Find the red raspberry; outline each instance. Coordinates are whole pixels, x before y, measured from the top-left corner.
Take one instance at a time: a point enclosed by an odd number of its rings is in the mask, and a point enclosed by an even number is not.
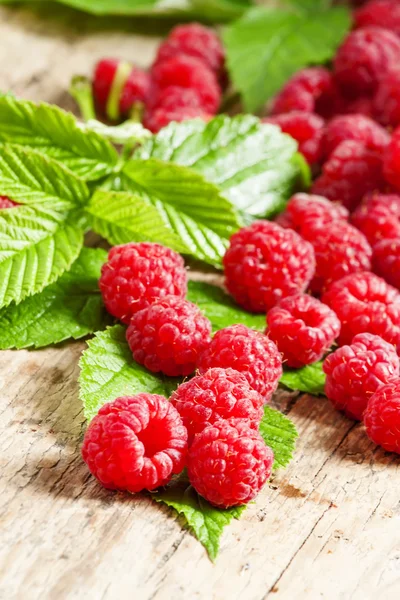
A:
[[[380,81],[376,92],[373,99],[373,112],[376,119],[385,126],[396,127],[400,124],[400,70],[398,69],[386,74]]]
[[[106,108],[109,95],[120,60],[116,59],[102,59],[96,64],[92,82],[93,94],[97,109],[102,115],[106,115]]]
[[[262,418],[264,399],[258,392],[251,388],[245,376],[237,371],[232,369],[213,368],[206,371],[203,375],[199,375],[180,385],[172,395],[170,400],[181,416],[183,422],[187,429],[190,443],[194,435],[201,432],[207,427],[222,419],[240,419],[255,422],[258,426]]]
[[[311,296],[304,294],[286,297],[275,307],[270,310],[267,315],[267,333],[277,345],[284,359],[289,367],[298,368],[317,361],[327,352],[340,333],[340,322],[335,314],[330,308]]]
[[[92,474],[107,488],[139,492],[144,489],[151,490],[164,485],[171,479],[172,475],[180,473],[184,469],[187,452],[187,432],[176,409],[162,396],[143,393],[132,397],[121,397],[103,406],[91,422],[85,434],[82,450],[82,456]]]
[[[223,72],[225,55],[223,46],[215,31],[197,23],[191,23],[177,26],[171,31],[167,39],[160,44],[155,62],[158,63],[175,56],[186,55],[198,59],[202,62],[218,76]]]
[[[338,51],[334,63],[334,70],[336,79],[346,94],[350,96],[355,96],[374,92],[381,78],[389,71],[397,66],[400,60],[400,39],[393,33],[384,28],[370,26],[351,32]]]
[[[378,26],[387,29],[400,36],[400,5],[398,4],[398,0],[372,0],[366,3],[366,5],[354,12],[354,22],[356,28],[361,28],[369,26]]]
[[[225,280],[227,288],[238,304],[251,311],[258,312],[264,312],[275,305],[285,296],[304,291],[312,279],[315,269],[315,258],[311,244],[301,239],[299,235],[289,229],[283,229],[278,225],[268,221],[260,220],[234,234],[231,238],[230,245],[223,259],[225,274]]]
[[[325,122],[322,118],[315,114],[302,111],[294,111],[289,113],[285,113],[264,119],[263,122],[267,122],[279,126],[282,132],[286,133],[296,140],[299,144],[299,150],[310,165],[318,163],[322,157],[322,148],[321,144]]]
[[[372,252],[371,248],[363,234],[347,222],[335,221],[328,226],[316,226],[310,225],[303,228],[302,236],[310,242],[314,249],[316,261],[316,269],[315,276],[311,283],[311,289],[315,292],[323,292],[333,282],[349,274],[370,269]]]
[[[367,193],[380,189],[384,186],[381,153],[368,149],[360,141],[344,141],[337,147],[323,166],[322,174],[316,179],[312,187],[312,192],[326,197],[334,201],[341,201],[349,210],[353,210]]]
[[[0,209],[4,209],[13,208],[17,206],[19,206],[20,205],[9,198],[9,197],[0,195]]]
[[[345,103],[342,111],[344,115],[345,114],[356,114],[366,116],[364,117],[374,118],[374,114],[373,101],[370,96],[361,96],[350,100]]]
[[[399,193],[400,191],[400,126],[394,132],[390,143],[386,150],[384,157],[383,169],[385,178]]]
[[[256,496],[271,475],[274,457],[272,451],[264,442],[259,433],[249,428],[246,422],[238,423],[230,423],[221,420],[196,435],[188,453],[188,473],[190,482],[197,492],[212,504],[224,508],[237,505],[246,504]]]
[[[365,332],[378,335],[391,344],[400,345],[400,293],[379,277],[369,272],[363,272],[350,275],[338,281],[334,282],[324,295],[322,301],[332,308],[341,322],[341,333],[339,337],[340,344],[350,344],[356,334]]]
[[[202,108],[190,107],[174,109],[169,110],[162,107],[156,109],[153,111],[148,111],[145,115],[143,122],[143,126],[155,134],[172,122],[180,122],[191,119],[199,118],[205,121],[211,120],[212,115],[206,114]]]
[[[400,196],[394,195],[376,194],[371,197],[367,197],[352,215],[352,224],[356,227],[365,235],[372,247],[382,239],[391,239],[400,237]]]
[[[400,380],[398,379],[379,388],[370,399],[366,410],[364,414],[364,423],[368,437],[375,443],[383,447],[386,451],[400,453]]]
[[[152,82],[152,91],[153,97],[150,102],[153,104],[158,104],[158,99],[167,87],[174,86],[193,89],[199,94],[204,112],[214,114],[217,112],[221,98],[221,92],[216,78],[213,72],[203,63],[198,59],[183,55],[178,55],[162,61],[154,65],[151,72]]]
[[[338,111],[340,102],[339,95],[331,73],[326,69],[322,67],[311,67],[299,71],[289,80],[275,99],[272,108],[272,114],[277,114],[295,111],[302,111],[310,113],[317,113],[326,118],[330,117]]]
[[[345,207],[338,203],[331,202],[324,197],[302,193],[297,193],[289,200],[284,212],[279,215],[275,222],[283,227],[287,227],[293,229],[301,235],[302,229],[308,225],[319,226],[325,226],[329,225],[334,221],[341,221],[346,222],[349,217],[349,212]]]
[[[150,110],[151,112],[158,108],[162,108],[168,111],[174,111],[179,112],[188,108],[201,109],[202,111],[202,100],[197,90],[192,88],[184,88],[174,85],[172,85],[162,90],[162,93],[156,99],[155,97],[156,104],[150,104]]]
[[[182,257],[170,249],[158,244],[143,242],[145,243],[131,243],[113,247],[108,254],[108,261],[103,265],[99,285],[105,306],[109,313],[128,325],[133,314],[147,307],[156,299],[170,295],[185,297],[187,290],[187,276]]]
[[[282,375],[282,358],[275,344],[266,336],[259,332],[250,329],[243,325],[239,324],[222,329],[215,334],[210,345],[200,357],[198,364],[200,372],[204,373],[211,368],[233,369],[243,374],[249,382],[250,386],[254,389],[268,402],[275,391]]]
[[[355,336],[351,344],[343,346],[328,356],[323,363],[323,370],[327,376],[325,386],[325,393],[336,409],[343,411],[349,418],[361,420],[369,399],[380,386],[391,381],[399,376],[400,372],[399,359],[393,346],[386,342],[380,336],[367,333],[362,333]]]
[[[324,156],[329,157],[336,148],[344,141],[353,140],[361,142],[369,149],[379,151],[383,151],[390,141],[390,137],[386,130],[381,127],[371,119],[362,115],[343,115],[333,118],[327,125],[324,136],[323,142]]]
[[[201,312],[195,304],[176,296],[169,296],[163,299],[159,299],[133,316],[126,333],[126,337],[134,359],[152,372],[161,372],[169,376],[189,375],[195,370],[199,356],[211,342],[211,323]]]
[[[372,261],[373,271],[384,279],[388,283],[396,288],[400,289],[400,236],[399,238],[383,240],[374,245]]]
[[[123,88],[121,95],[119,104],[121,117],[128,119],[130,117],[131,111],[135,109],[135,107],[143,108],[143,106],[146,102],[149,94],[150,86],[150,77],[148,73],[141,69],[133,66],[131,72]]]

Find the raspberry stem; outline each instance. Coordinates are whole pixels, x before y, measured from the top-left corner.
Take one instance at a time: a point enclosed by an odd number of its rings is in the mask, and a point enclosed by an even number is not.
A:
[[[94,103],[91,83],[86,77],[77,75],[72,78],[69,90],[70,95],[74,98],[79,108],[82,118],[86,121],[97,119],[96,118]]]
[[[126,83],[132,70],[132,65],[122,60],[118,65],[112,84],[109,94],[106,107],[106,112],[107,118],[111,121],[117,121],[121,118],[120,109],[120,102],[122,93]]]

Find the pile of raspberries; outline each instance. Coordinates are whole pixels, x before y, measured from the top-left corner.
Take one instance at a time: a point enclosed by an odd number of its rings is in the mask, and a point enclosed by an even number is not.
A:
[[[173,121],[179,122],[187,119],[200,118],[207,121],[216,114],[220,105],[222,92],[227,82],[224,48],[216,33],[211,29],[196,23],[176,26],[159,47],[155,60],[148,72],[127,62],[116,59],[103,59],[96,65],[92,82],[94,100],[98,114],[104,119],[111,121],[118,121],[130,118],[133,114],[143,116],[143,126],[155,133]]]

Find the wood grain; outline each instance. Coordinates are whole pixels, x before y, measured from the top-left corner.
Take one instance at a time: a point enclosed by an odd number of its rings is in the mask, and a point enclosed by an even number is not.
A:
[[[294,461],[287,470],[273,479],[240,521],[232,523],[223,538],[221,554],[215,566],[209,562],[201,545],[183,527],[173,511],[154,505],[149,499],[104,491],[90,476],[80,458],[79,449],[85,424],[78,396],[78,359],[86,344],[79,342],[33,352],[0,352],[1,433],[0,444],[0,542],[0,599],[115,599],[126,597],[138,600],[194,599],[215,600],[296,600],[300,599],[353,600],[397,600],[400,596],[400,478],[398,457],[383,452],[368,441],[362,428],[335,412],[325,399],[280,392],[273,401],[296,422],[300,436]],[[14,9],[1,7],[0,12],[0,88],[34,100],[43,100],[74,108],[66,92],[72,73],[89,74],[95,61],[104,55],[120,56],[146,66],[154,55],[158,36],[122,31],[111,22],[94,20],[69,10],[63,11],[63,20],[41,15],[26,8]],[[124,23],[136,31],[144,26],[144,21]]]

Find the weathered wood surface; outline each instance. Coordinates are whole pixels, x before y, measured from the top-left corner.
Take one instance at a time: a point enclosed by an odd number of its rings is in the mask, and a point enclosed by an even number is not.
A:
[[[83,341],[35,352],[0,352],[1,435],[0,440],[0,542],[0,599],[61,600],[79,599],[192,600],[261,600],[265,598],[277,600],[319,599],[334,600],[397,600],[400,596],[400,488],[399,459],[375,447],[367,439],[362,428],[335,412],[325,399],[283,394],[275,402],[287,412],[299,428],[300,437],[294,462],[270,483],[242,519],[229,527],[222,541],[222,550],[216,565],[211,565],[202,547],[181,525],[173,512],[152,504],[150,500],[107,492],[97,485],[80,459],[79,449],[85,424],[78,396],[78,358],[85,345]],[[95,60],[104,55],[117,55],[147,65],[154,54],[157,37],[125,33],[66,10],[67,26],[53,19],[41,20],[29,10],[0,8],[0,89],[8,89],[28,99],[52,101],[69,108],[73,106],[66,93],[70,76],[75,73],[89,73]]]

